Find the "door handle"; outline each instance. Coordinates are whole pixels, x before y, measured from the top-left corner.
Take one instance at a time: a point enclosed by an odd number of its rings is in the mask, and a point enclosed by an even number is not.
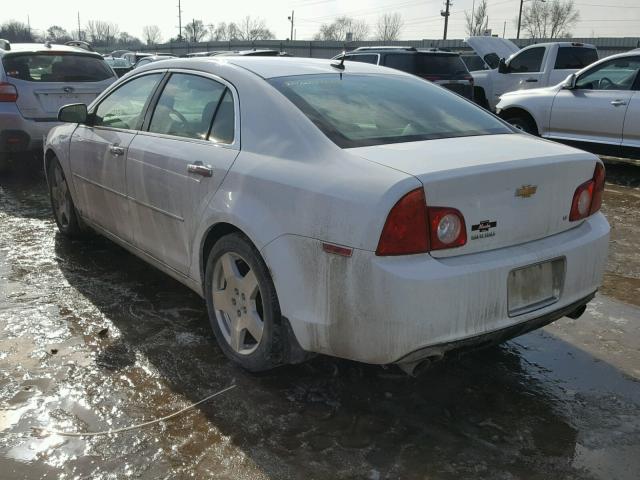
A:
[[[125,151],[125,149],[124,148],[117,145],[111,145],[109,148],[109,150],[112,155],[118,157],[116,156],[124,155]]]
[[[528,78],[530,79],[526,79],[525,82],[529,83],[533,83],[538,82],[538,79],[534,78]]]
[[[627,102],[623,100],[617,99],[612,101],[611,100],[610,104],[617,107],[618,106],[628,105],[627,104]]]
[[[200,175],[204,177],[213,177],[213,170],[211,166],[202,164],[202,162],[196,162],[193,164],[189,164],[187,169],[189,173]]]

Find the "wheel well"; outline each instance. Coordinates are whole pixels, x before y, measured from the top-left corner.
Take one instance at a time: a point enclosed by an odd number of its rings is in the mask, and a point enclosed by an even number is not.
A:
[[[518,117],[522,117],[526,118],[531,122],[535,129],[537,134],[540,133],[536,122],[533,116],[527,111],[521,108],[516,107],[512,107],[501,111],[499,116],[505,120],[512,118]]]
[[[240,229],[231,224],[222,222],[211,226],[206,234],[202,244],[200,260],[200,274],[202,283],[204,286],[205,273],[205,269],[209,254],[215,243],[221,238],[232,233],[240,233],[246,236]]]
[[[49,169],[50,164],[52,160],[52,159],[56,157],[56,155],[54,151],[50,149],[48,149],[45,153],[45,166],[44,164],[45,171],[45,175],[46,175]]]
[[[490,110],[490,108],[486,95],[484,88],[479,86],[474,86],[474,99],[478,105],[479,105],[488,110]]]

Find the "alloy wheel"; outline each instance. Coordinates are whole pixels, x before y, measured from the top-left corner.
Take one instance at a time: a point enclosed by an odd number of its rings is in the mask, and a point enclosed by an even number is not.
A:
[[[71,217],[71,206],[68,186],[61,169],[60,165],[56,162],[53,169],[53,173],[51,181],[51,194],[54,211],[58,221],[63,228],[67,228],[69,226]]]
[[[230,252],[226,252],[217,259],[213,272],[212,298],[217,322],[226,341],[235,353],[248,356],[258,348],[264,332],[264,320],[262,300],[257,277],[246,261],[240,255]]]

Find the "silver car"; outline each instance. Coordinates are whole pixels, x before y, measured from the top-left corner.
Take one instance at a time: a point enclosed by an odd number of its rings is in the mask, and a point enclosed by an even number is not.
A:
[[[118,77],[115,73],[99,54],[79,47],[53,44],[11,44],[6,41],[0,41],[0,171],[6,170],[13,161],[22,157],[18,154],[29,152],[36,152],[42,149],[43,138],[53,126],[58,125],[57,116],[59,108],[66,104],[79,102],[89,103]]]

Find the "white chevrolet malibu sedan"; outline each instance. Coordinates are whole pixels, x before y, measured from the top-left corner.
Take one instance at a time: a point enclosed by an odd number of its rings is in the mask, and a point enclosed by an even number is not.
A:
[[[303,360],[314,352],[375,364],[397,363],[407,370],[452,351],[497,343],[565,316],[579,316],[600,285],[607,253],[609,226],[600,209],[604,183],[604,167],[592,154],[520,133],[506,123],[453,93],[403,72],[362,63],[290,58],[217,57],[169,60],[142,67],[122,78],[89,105],[70,105],[60,109],[60,119],[68,123],[52,130],[46,141],[45,164],[55,218],[62,234],[76,237],[91,229],[109,238],[196,291],[206,300],[210,322],[223,352],[246,369],[257,371]]]

